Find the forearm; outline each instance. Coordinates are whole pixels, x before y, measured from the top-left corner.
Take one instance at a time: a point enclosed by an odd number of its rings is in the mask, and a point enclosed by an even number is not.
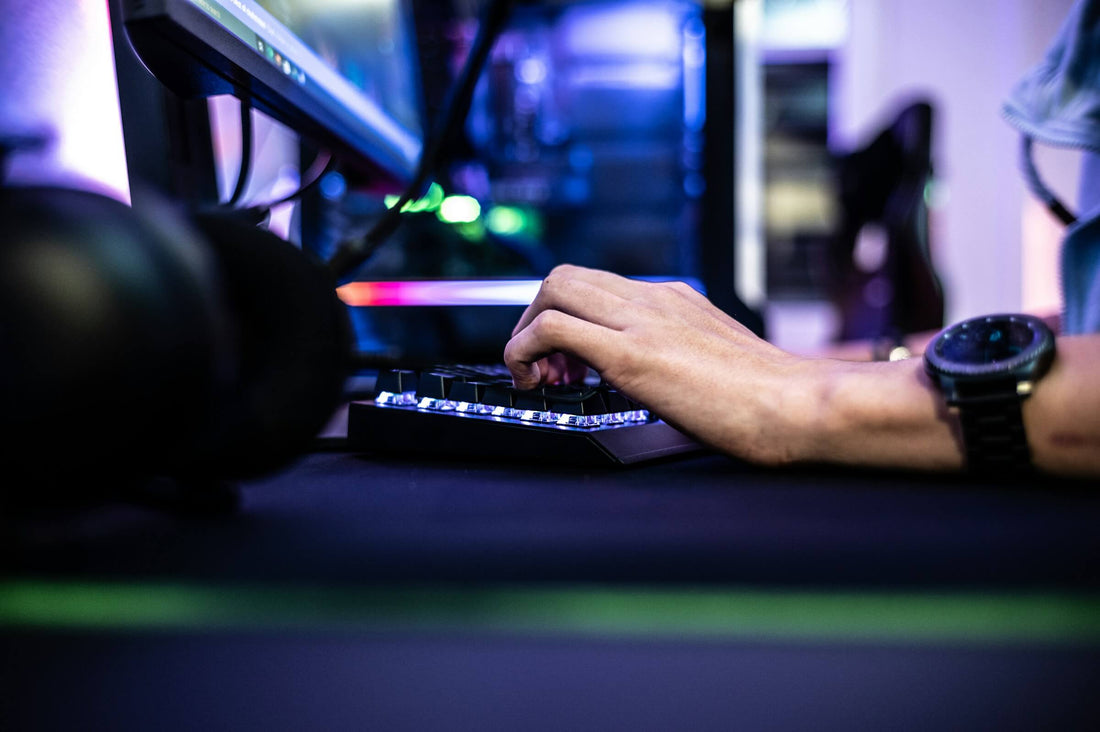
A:
[[[551,272],[519,321],[503,354],[517,387],[528,388],[571,378],[572,366],[592,367],[614,386],[683,431],[718,450],[754,462],[773,465],[814,462],[945,471],[963,468],[965,452],[957,415],[947,408],[944,397],[925,373],[921,357],[891,362],[861,362],[795,355],[768,344],[683,283],[645,283],[596,270],[562,265]],[[1038,382],[1022,410],[1036,466],[1053,473],[1100,475],[1100,380],[1094,373],[1100,361],[1100,335],[1060,341],[1051,372]]]
[[[899,362],[859,363],[831,360],[810,361],[805,364],[813,387],[812,407],[804,412],[806,423],[795,428],[802,438],[796,459],[801,462],[824,462],[876,467],[892,467],[939,471],[958,470],[964,465],[964,455],[956,419],[946,407],[943,397],[925,374],[919,358]]]
[[[828,360],[807,363],[806,367],[815,385],[814,409],[805,411],[805,440],[795,452],[797,460],[834,462],[857,465],[905,467],[932,470],[956,470],[964,465],[964,449],[957,415],[947,408],[942,395],[924,373],[922,361],[916,358],[896,363],[855,363]],[[1100,359],[1100,335],[1059,338],[1056,357],[1048,374],[1036,384],[1032,396],[1023,402],[1023,418],[1034,465],[1047,473],[1069,475],[1100,475],[1100,381],[1095,377]]]
[[[1057,340],[1057,354],[1048,373],[1036,384],[1033,396],[1024,402],[1023,414],[1034,463],[1041,469],[1056,474],[1100,476],[1100,335],[1063,336]]]

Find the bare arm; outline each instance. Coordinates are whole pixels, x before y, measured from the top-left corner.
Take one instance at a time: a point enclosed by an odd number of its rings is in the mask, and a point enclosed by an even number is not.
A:
[[[626,279],[606,272],[563,265],[552,272],[517,325],[504,357],[520,388],[575,377],[580,365],[592,366],[609,381],[681,429],[721,451],[763,464],[823,461],[857,465],[902,467],[932,470],[957,470],[963,466],[963,454],[955,417],[945,407],[942,397],[926,377],[919,359],[889,363],[862,363],[792,355],[762,340],[709,303],[702,295],[682,283],[653,284]],[[1055,364],[1024,406],[1024,417],[1037,466],[1054,473],[1100,475],[1100,343],[1100,336],[1061,339]]]

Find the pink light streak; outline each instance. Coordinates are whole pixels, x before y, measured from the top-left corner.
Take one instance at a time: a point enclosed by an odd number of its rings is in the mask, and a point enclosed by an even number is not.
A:
[[[386,281],[349,283],[338,288],[337,294],[345,304],[354,307],[406,306],[478,306],[507,305],[526,306],[532,301],[541,285],[541,280],[464,280],[460,281]]]

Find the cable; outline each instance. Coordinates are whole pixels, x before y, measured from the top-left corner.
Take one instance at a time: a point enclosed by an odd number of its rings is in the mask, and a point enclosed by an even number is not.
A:
[[[363,237],[345,241],[326,264],[339,281],[350,275],[352,271],[365,262],[398,227],[402,221],[402,210],[406,203],[420,195],[429,178],[444,161],[444,151],[458,124],[465,120],[477,82],[494,43],[507,21],[512,4],[511,0],[493,0],[486,6],[475,40],[456,81],[452,86],[435,129],[426,141],[413,179],[395,204],[387,209]]]
[[[316,156],[302,177],[304,181],[292,192],[272,201],[242,207],[233,205],[232,199],[206,212],[207,215],[222,216],[231,216],[252,224],[260,225],[267,221],[273,208],[299,199],[319,183],[332,166],[334,159],[332,153],[327,150],[321,150]],[[237,186],[239,193],[244,187],[239,180]]]
[[[297,200],[319,183],[332,166],[334,159],[332,154],[325,150],[318,153],[302,177],[306,181],[292,192],[272,201],[238,208],[225,206],[232,213],[238,213],[244,218],[258,223],[264,221],[270,213],[271,209],[283,204]]]
[[[1069,226],[1076,222],[1077,218],[1041,180],[1032,158],[1032,138],[1025,135],[1022,139],[1020,154],[1020,164],[1025,181],[1029,188],[1063,224]]]
[[[300,198],[318,184],[331,167],[334,159],[329,151],[325,150],[318,153],[302,177],[304,181],[295,191],[265,204],[259,204],[259,206],[268,209]]]
[[[251,101],[247,96],[241,95],[240,100],[241,154],[241,160],[235,188],[229,200],[225,202],[224,207],[234,207],[239,203],[245,192],[251,174],[253,141],[253,126]]]

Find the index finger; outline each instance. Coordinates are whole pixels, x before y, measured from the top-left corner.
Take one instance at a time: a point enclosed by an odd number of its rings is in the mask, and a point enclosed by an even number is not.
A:
[[[601,365],[608,363],[619,346],[616,332],[605,327],[557,310],[549,310],[538,314],[529,324],[514,335],[505,346],[504,361],[512,375],[515,385],[520,388],[532,388],[546,381],[551,376],[546,359],[556,354],[566,354],[600,371]]]

